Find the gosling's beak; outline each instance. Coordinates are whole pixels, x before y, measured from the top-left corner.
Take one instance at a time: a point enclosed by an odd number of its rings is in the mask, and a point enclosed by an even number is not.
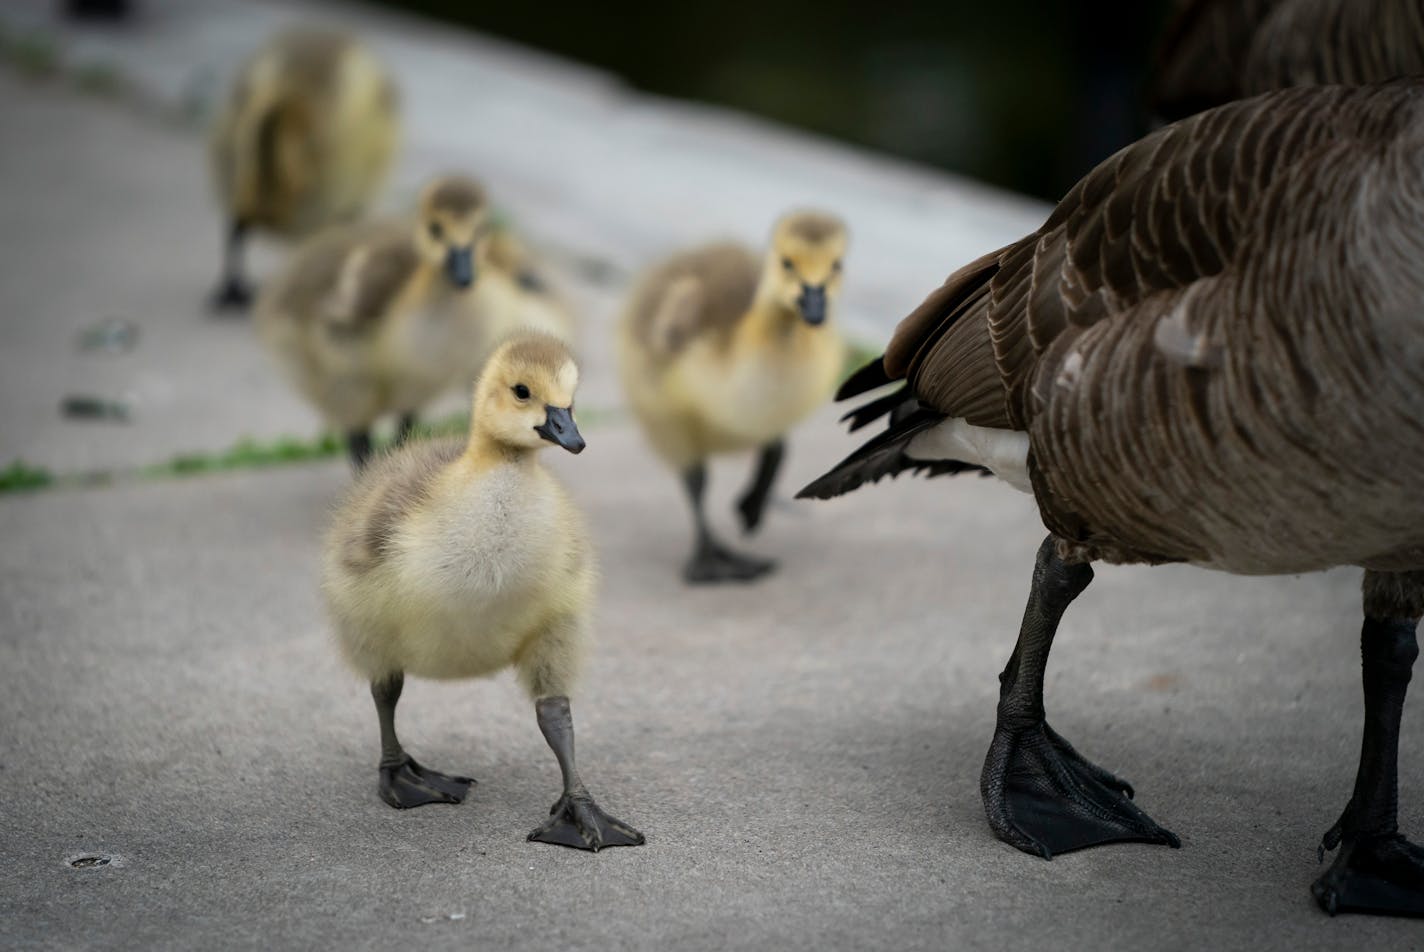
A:
[[[806,322],[813,326],[820,325],[826,318],[826,291],[824,285],[814,286],[807,284],[802,284],[802,294],[797,299],[796,304]]]
[[[445,265],[446,272],[449,279],[457,288],[465,289],[471,286],[475,278],[475,269],[473,259],[473,250],[471,246],[459,247],[450,247],[447,255]]]
[[[587,446],[574,421],[571,409],[546,405],[546,423],[534,428],[541,437],[575,454],[579,453]]]

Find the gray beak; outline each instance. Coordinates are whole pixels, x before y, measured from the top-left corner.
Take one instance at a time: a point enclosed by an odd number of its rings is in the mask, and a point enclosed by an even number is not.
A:
[[[475,271],[472,253],[472,247],[451,247],[448,252],[445,264],[446,273],[450,281],[458,288],[464,289],[471,286],[475,278]]]
[[[806,322],[813,326],[821,324],[826,319],[826,293],[824,285],[814,286],[803,284],[801,294],[797,299],[797,306]]]
[[[546,405],[546,423],[534,428],[541,437],[575,454],[579,453],[587,446],[573,419],[571,409]]]

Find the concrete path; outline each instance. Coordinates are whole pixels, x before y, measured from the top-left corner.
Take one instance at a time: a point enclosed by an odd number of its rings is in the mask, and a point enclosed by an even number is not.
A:
[[[585,775],[606,806],[648,833],[646,847],[589,855],[523,841],[557,793],[557,769],[513,680],[443,685],[411,681],[400,709],[404,736],[418,758],[481,780],[469,803],[396,813],[375,797],[376,730],[368,692],[337,663],[315,587],[324,512],[350,479],[339,462],[0,498],[0,948],[958,949],[1408,949],[1424,945],[1420,924],[1319,915],[1309,898],[1315,844],[1349,797],[1359,737],[1358,572],[1253,581],[1180,568],[1106,568],[1069,614],[1047,683],[1051,720],[1088,755],[1133,780],[1142,806],[1183,838],[1181,851],[1125,845],[1039,861],[996,842],[983,820],[977,781],[1041,526],[1030,500],[990,480],[901,481],[821,505],[780,504],[752,548],[781,559],[779,574],[748,590],[687,591],[674,576],[689,540],[680,494],[625,420],[601,414],[583,456],[550,459],[588,513],[604,564],[597,657],[575,708]],[[782,205],[809,199],[845,208],[857,235],[850,317],[862,334],[879,334],[951,267],[1033,225],[1034,205],[724,114],[634,97],[597,73],[357,9],[406,77],[414,127],[398,190],[465,156],[552,257],[586,308],[590,406],[616,409],[605,335],[621,289],[579,263],[595,257],[621,276],[671,243],[722,229],[754,240]],[[225,447],[242,434],[311,433],[316,421],[273,377],[242,323],[208,320],[198,308],[217,254],[199,139],[132,108],[0,75],[0,194],[7,224],[0,262],[0,467],[18,455],[63,471],[147,464],[177,452]],[[163,96],[181,96],[201,63],[219,71],[292,8],[150,2],[156,18],[131,33],[61,36],[72,55],[111,55]],[[443,120],[441,89],[491,125],[511,102],[467,91],[518,88],[531,99],[501,120],[551,137],[548,151],[520,162],[517,145]],[[796,434],[783,487],[788,493],[850,449],[829,408]],[[130,425],[64,422],[57,401],[77,387],[136,395]],[[1421,831],[1423,705],[1406,710],[1402,826]],[[140,323],[139,347],[118,356],[76,352],[75,335],[105,315]],[[746,465],[730,461],[714,470],[714,509],[725,515]],[[38,2],[6,5],[0,22],[47,23]],[[608,194],[567,171],[597,153]],[[655,142],[668,153],[620,171]]]

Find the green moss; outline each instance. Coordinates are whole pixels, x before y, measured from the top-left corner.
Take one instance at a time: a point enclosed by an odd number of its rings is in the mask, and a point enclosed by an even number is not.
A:
[[[333,434],[328,433],[313,439],[286,437],[263,443],[246,437],[227,450],[215,453],[191,453],[174,456],[166,462],[142,468],[137,474],[144,478],[191,475],[208,472],[257,468],[327,458],[338,455],[344,449],[341,441]]]
[[[18,459],[0,472],[0,493],[24,492],[50,486],[55,480],[53,473],[47,469],[30,465]]]

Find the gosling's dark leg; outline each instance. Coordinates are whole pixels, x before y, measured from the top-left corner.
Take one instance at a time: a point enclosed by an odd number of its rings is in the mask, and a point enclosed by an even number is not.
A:
[[[1016,647],[1002,675],[995,735],[981,775],[981,791],[990,826],[999,838],[1024,851],[1050,858],[1055,854],[1110,842],[1133,841],[1179,846],[1178,838],[1159,826],[1131,802],[1132,787],[1086,759],[1047,725],[1043,701],[1044,671],[1056,629],[1066,608],[1087,586],[1094,575],[1089,564],[1067,564],[1056,555],[1053,536],[1048,537],[1038,551],[1032,586]]]
[[[684,568],[684,580],[693,584],[753,581],[775,568],[774,562],[739,554],[727,548],[712,534],[706,518],[703,500],[706,484],[706,463],[699,462],[684,473],[684,483],[692,510],[696,537],[694,551]]]
[[[417,423],[416,415],[413,413],[407,413],[400,416],[394,438],[394,446],[400,446],[407,442],[413,433]]]
[[[763,447],[751,482],[738,502],[738,510],[744,530],[748,534],[754,532],[760,525],[770,493],[785,455],[785,444],[783,440],[777,440]]]
[[[380,728],[382,753],[379,769],[379,794],[386,803],[400,810],[433,803],[460,803],[475,780],[467,777],[450,776],[422,767],[402,749],[397,736],[394,722],[396,705],[403,689],[403,674],[398,672],[386,678],[371,682],[371,691],[376,706]]]
[[[244,222],[235,218],[230,225],[225,244],[223,273],[218,286],[213,293],[209,303],[215,312],[245,311],[250,307],[253,296],[253,288],[244,276],[243,253],[248,225]]]
[[[1424,573],[1365,573],[1366,614],[1361,637],[1365,715],[1360,761],[1352,796],[1339,821],[1325,834],[1318,854],[1340,847],[1329,870],[1313,884],[1312,891],[1321,907],[1330,914],[1345,912],[1424,917],[1424,851],[1399,833],[1397,824],[1399,732],[1404,702],[1418,650],[1416,634],[1419,593],[1424,591]],[[1406,587],[1414,589],[1414,597],[1398,597]]]
[[[348,452],[354,471],[359,474],[364,468],[371,456],[373,451],[372,440],[369,428],[348,431],[347,438]]]
[[[595,851],[608,846],[641,846],[645,840],[643,834],[625,823],[607,814],[596,804],[579,777],[574,754],[574,731],[568,697],[552,697],[536,700],[536,712],[540,729],[559,763],[563,782],[563,793],[550,810],[550,819],[529,834],[528,840],[550,843]]]

